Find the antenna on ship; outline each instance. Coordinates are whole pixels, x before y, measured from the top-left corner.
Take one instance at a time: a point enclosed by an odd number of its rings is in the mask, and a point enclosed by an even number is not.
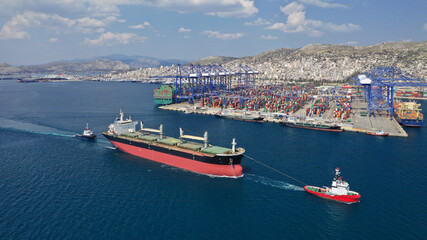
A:
[[[180,132],[180,138],[182,138],[184,134],[182,127],[179,128]]]
[[[140,120],[140,127],[142,131],[144,129],[144,125],[142,120]]]
[[[121,108],[120,111],[120,121],[123,121],[123,112]]]
[[[237,143],[236,144],[235,138],[233,138],[232,143],[232,152],[235,153],[235,147]]]
[[[161,124],[159,128],[159,136],[162,141],[163,138],[163,125]]]

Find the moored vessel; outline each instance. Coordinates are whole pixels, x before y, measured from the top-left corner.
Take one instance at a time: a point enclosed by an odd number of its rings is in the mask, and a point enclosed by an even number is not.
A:
[[[176,90],[175,85],[161,85],[160,87],[155,89],[154,92],[153,99],[156,104],[167,105],[175,102],[175,98]]]
[[[420,108],[421,104],[419,104],[415,102],[410,102],[396,101],[394,104],[394,114],[396,118],[397,121],[404,126],[409,127],[422,127],[424,122],[423,115]]]
[[[210,145],[208,139],[208,132],[206,131],[203,137],[186,135],[181,127],[180,130],[180,137],[176,138],[165,136],[163,130],[163,124],[157,129],[145,128],[142,120],[140,123],[140,130],[136,131],[137,121],[132,121],[131,117],[124,119],[122,110],[120,113],[120,117],[115,120],[103,134],[111,143],[119,149],[130,154],[147,159],[198,173],[217,176],[234,177],[239,177],[243,176],[241,163],[245,150],[242,148],[236,148],[236,143],[234,138],[232,142],[232,148],[227,148]],[[189,141],[195,140],[200,142]]]
[[[82,134],[77,134],[76,137],[80,138],[87,139],[91,140],[96,138],[96,134],[94,134],[92,130],[88,127],[88,123]]]
[[[289,117],[289,118],[282,121],[281,124],[285,126],[292,127],[310,129],[315,130],[326,131],[341,132],[343,131],[340,126],[339,126],[335,124],[331,124],[323,122],[309,121],[302,121],[297,119],[297,117]]]
[[[369,131],[365,132],[369,135],[380,136],[387,136],[390,134],[388,133],[387,133],[381,130],[374,132]]]
[[[239,113],[235,113],[227,111],[221,111],[214,115],[217,117],[228,119],[244,121],[253,122],[264,122],[264,118],[258,115],[251,114],[245,113],[247,112]]]
[[[325,187],[321,188],[321,187],[312,186],[308,185],[303,188],[310,193],[323,198],[349,204],[359,202],[362,195],[354,191],[350,191],[350,188],[348,182],[344,181],[340,173],[339,168],[336,168],[335,171],[336,172],[331,187]]]

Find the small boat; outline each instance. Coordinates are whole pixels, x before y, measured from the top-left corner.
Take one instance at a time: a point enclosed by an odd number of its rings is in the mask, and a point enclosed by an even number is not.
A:
[[[361,197],[362,196],[358,193],[350,190],[349,183],[343,180],[338,167],[334,170],[336,171],[335,176],[332,182],[332,187],[322,187],[324,188],[313,186],[308,185],[303,188],[310,193],[323,198],[349,204],[359,202]]]
[[[374,132],[367,132],[368,135],[381,136],[387,136],[390,134],[385,132],[384,133],[381,129],[380,131]]]
[[[85,129],[84,130],[82,134],[77,134],[76,137],[84,139],[89,139],[91,140],[96,138],[96,134],[94,134],[92,130],[89,129],[88,124],[87,124]]]

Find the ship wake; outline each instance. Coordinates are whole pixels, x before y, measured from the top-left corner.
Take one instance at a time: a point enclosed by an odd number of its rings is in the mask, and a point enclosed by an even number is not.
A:
[[[263,176],[259,176],[254,174],[247,174],[246,173],[245,178],[257,183],[260,183],[264,185],[276,188],[278,188],[286,190],[300,191],[304,191],[304,188],[285,182],[271,179],[268,178]]]
[[[3,118],[0,118],[0,128],[13,130],[17,131],[34,133],[36,134],[49,135],[65,137],[75,137],[76,133],[65,131],[50,127],[32,123],[26,122],[19,120],[15,120]]]

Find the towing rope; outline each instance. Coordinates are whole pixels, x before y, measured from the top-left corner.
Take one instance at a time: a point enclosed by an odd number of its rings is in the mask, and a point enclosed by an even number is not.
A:
[[[246,157],[251,160],[260,164],[268,168],[281,174],[298,182],[304,185],[309,185],[299,180],[284,173],[270,166],[269,166],[266,164],[256,160],[256,159],[253,158],[246,155],[243,155]]]

